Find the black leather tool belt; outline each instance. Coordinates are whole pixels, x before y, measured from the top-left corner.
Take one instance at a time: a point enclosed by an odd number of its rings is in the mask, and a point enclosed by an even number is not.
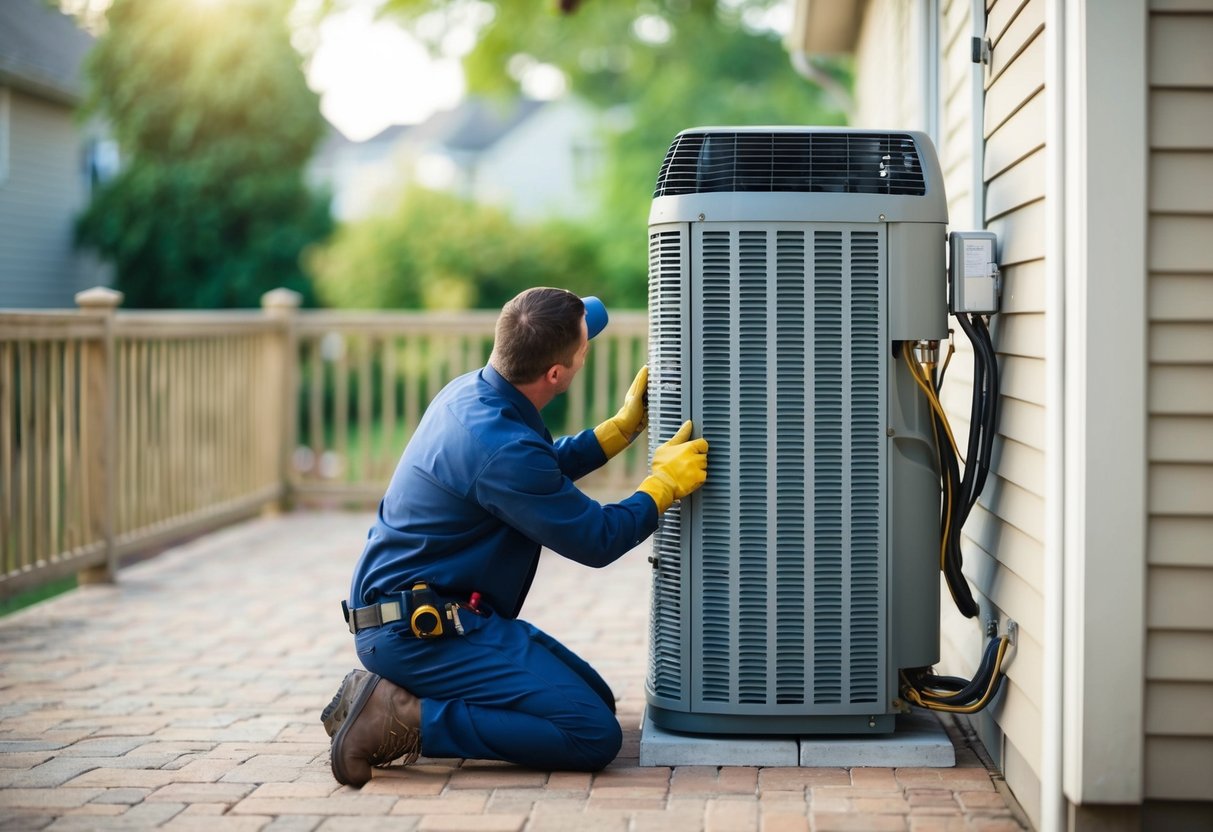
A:
[[[460,617],[461,613],[481,614],[477,608],[479,596],[474,592],[471,603],[441,597],[425,583],[417,583],[409,590],[392,594],[389,599],[368,606],[350,609],[345,601],[341,602],[343,613],[351,633],[356,634],[363,630],[403,620],[408,623],[408,631],[417,638],[436,638],[461,636],[464,631]]]

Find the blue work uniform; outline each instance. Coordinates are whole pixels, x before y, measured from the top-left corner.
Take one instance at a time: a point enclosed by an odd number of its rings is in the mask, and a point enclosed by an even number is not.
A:
[[[600,505],[572,483],[607,461],[592,429],[553,442],[536,407],[490,365],[451,381],[431,403],[397,466],[354,574],[349,603],[355,608],[383,601],[422,580],[443,597],[465,599],[479,591],[484,615],[463,614],[464,637],[416,639],[403,621],[361,631],[356,637],[358,655],[365,667],[421,697],[423,753],[428,756],[503,760],[541,769],[598,770],[617,755],[622,740],[610,688],[590,666],[550,636],[517,618],[532,582],[543,546],[587,566],[604,567],[654,533],[659,518],[653,499],[639,492],[616,504]]]

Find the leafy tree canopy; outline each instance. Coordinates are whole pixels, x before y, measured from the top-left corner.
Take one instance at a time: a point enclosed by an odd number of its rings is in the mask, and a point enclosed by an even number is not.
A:
[[[536,67],[558,67],[574,91],[604,111],[606,162],[600,184],[602,213],[585,224],[523,228],[502,214],[418,189],[407,193],[396,211],[343,228],[331,245],[310,259],[324,300],[341,306],[398,307],[496,306],[524,287],[543,283],[599,293],[613,306],[643,307],[646,301],[647,219],[654,180],[672,137],[684,128],[716,124],[839,124],[843,116],[824,102],[820,89],[796,75],[776,32],[763,22],[778,0],[584,0],[573,15],[559,14],[557,0],[388,0],[383,13],[395,16],[437,53],[461,53],[472,93],[514,95],[525,90]],[[337,9],[353,0],[330,0]],[[845,80],[846,68],[833,68]]]
[[[332,229],[326,199],[310,193],[303,180],[303,168],[325,129],[317,97],[307,86],[286,24],[287,0],[115,0],[106,15],[107,29],[89,57],[90,94],[87,109],[106,118],[120,145],[125,164],[118,176],[100,187],[77,225],[78,240],[99,250],[116,265],[116,287],[127,293],[126,306],[187,308],[253,306],[267,289],[285,285],[311,298],[311,287],[299,264],[300,252]]]
[[[606,110],[619,113],[624,127],[607,136],[608,160],[603,187],[605,214],[591,225],[598,246],[601,284],[608,286],[611,302],[643,306],[646,298],[646,225],[653,184],[670,140],[681,130],[695,126],[735,124],[839,124],[844,118],[824,97],[821,90],[796,74],[778,35],[763,23],[779,0],[585,0],[580,3],[531,0],[387,0],[386,13],[395,14],[436,51],[449,51],[468,28],[476,28],[477,38],[464,60],[470,90],[483,93],[517,93],[537,65],[553,65],[566,75],[572,90]],[[846,83],[847,67],[835,66],[831,70]],[[574,14],[560,14],[559,6],[574,6]]]
[[[560,286],[582,294],[593,294],[599,270],[597,248],[584,229],[557,221],[533,227],[517,225],[500,209],[472,204],[449,194],[413,188],[401,195],[393,211],[341,226],[328,246],[312,251],[309,264],[322,302],[343,308],[416,308],[435,309],[498,308],[524,287],[535,285]]]

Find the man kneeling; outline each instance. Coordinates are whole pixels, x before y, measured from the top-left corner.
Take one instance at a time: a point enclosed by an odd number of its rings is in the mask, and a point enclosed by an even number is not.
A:
[[[404,756],[407,765],[419,755],[501,760],[545,770],[599,770],[616,757],[622,741],[612,691],[595,670],[552,637],[517,618],[538,566],[541,546],[590,567],[607,566],[655,532],[659,515],[706,480],[707,440],[692,438],[690,421],[655,452],[651,471],[631,497],[603,506],[580,491],[573,483],[628,447],[647,426],[647,367],[640,369],[618,414],[596,427],[553,442],[539,412],[569,386],[586,361],[590,341],[608,322],[602,302],[558,289],[536,287],[507,302],[497,321],[493,351],[488,366],[453,380],[433,400],[402,455],[356,568],[345,613],[364,669],[350,672],[321,718],[332,740],[332,772],[339,782],[360,787],[371,778],[371,769]]]

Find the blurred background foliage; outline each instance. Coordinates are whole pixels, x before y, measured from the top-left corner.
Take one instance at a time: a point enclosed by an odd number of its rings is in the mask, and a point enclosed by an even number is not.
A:
[[[126,293],[124,307],[256,307],[263,292],[281,285],[302,292],[307,303],[314,295],[300,264],[300,252],[332,230],[327,197],[311,193],[304,183],[303,170],[325,128],[316,95],[308,87],[286,23],[287,0],[247,0],[228,4],[221,16],[203,4],[163,0],[114,0],[106,14],[107,27],[88,58],[90,89],[87,111],[105,118],[120,146],[124,164],[118,176],[101,186],[77,226],[77,239],[115,264],[115,287]]]
[[[588,227],[554,220],[536,225],[518,225],[500,208],[474,204],[453,195],[414,187],[401,194],[393,211],[342,225],[328,246],[311,251],[308,257],[309,270],[315,275],[317,292],[324,305],[361,309],[388,308],[433,309],[499,308],[522,289],[536,285],[555,285],[583,294],[592,294],[597,286],[599,267],[598,242]]]
[[[647,219],[654,180],[671,139],[685,127],[733,124],[839,124],[844,118],[819,88],[797,75],[768,17],[778,0],[386,0],[379,13],[395,19],[437,54],[462,54],[469,94],[516,97],[534,66],[558,67],[569,89],[605,113],[599,213],[586,220],[524,224],[500,211],[420,188],[406,190],[381,214],[347,223],[333,234],[326,196],[309,192],[303,171],[326,127],[286,22],[291,0],[231,0],[219,15],[208,4],[175,0],[114,0],[89,66],[92,90],[88,108],[111,122],[124,156],[123,172],[100,188],[78,225],[78,239],[116,264],[116,287],[127,293],[127,307],[215,307],[255,305],[263,291],[283,285],[303,293],[305,301],[350,308],[494,308],[525,287],[546,284],[599,294],[614,307],[644,308],[647,294]],[[330,13],[363,0],[326,0],[320,9]],[[827,68],[847,84],[848,67]],[[452,48],[472,31],[475,46]],[[424,76],[402,81],[423,86]]]
[[[732,124],[842,124],[843,117],[820,88],[797,75],[777,33],[763,24],[777,0],[544,0],[387,0],[383,13],[394,16],[436,53],[443,53],[449,40],[471,19],[481,19],[477,42],[463,60],[469,92],[510,97],[520,93],[527,70],[543,63],[561,69],[571,91],[617,117],[608,121],[625,125],[605,135],[606,159],[600,215],[577,227],[567,225],[559,235],[544,227],[516,231],[516,247],[534,247],[501,263],[500,274],[490,258],[481,258],[492,289],[468,294],[470,306],[496,307],[499,285],[507,297],[527,286],[549,283],[575,289],[588,269],[595,290],[615,306],[644,308],[647,296],[647,218],[658,169],[674,135],[689,127]],[[356,249],[365,267],[377,260],[396,264],[401,284],[414,280],[398,255],[401,244],[393,237],[410,233],[406,218],[427,210],[418,206],[396,214],[396,228],[371,219],[378,232],[357,232],[341,237],[318,263],[321,283],[329,286],[345,253],[354,254],[350,238],[357,235],[364,243]],[[455,236],[426,241],[426,247],[481,245],[475,230],[456,221],[447,226]],[[358,294],[359,305],[388,305],[399,296]],[[827,68],[849,85],[848,66],[837,63]],[[372,282],[385,287],[395,281],[379,267]],[[384,248],[382,259],[374,254],[376,244]],[[345,305],[325,290],[326,299]],[[566,263],[579,268],[562,273]],[[435,205],[441,215],[450,206]],[[424,294],[409,297],[424,303]],[[513,272],[513,265],[531,267]]]

